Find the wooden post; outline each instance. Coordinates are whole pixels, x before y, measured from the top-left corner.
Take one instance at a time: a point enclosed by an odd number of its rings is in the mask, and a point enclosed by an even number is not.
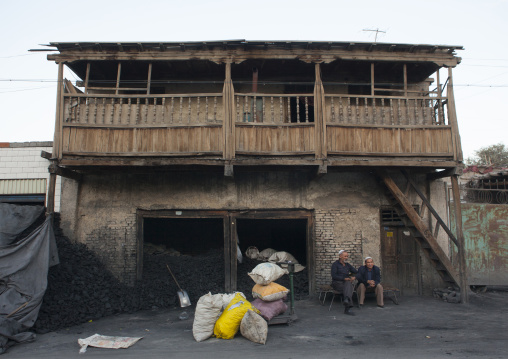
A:
[[[453,85],[452,70],[450,66],[448,69],[448,85],[447,89],[448,109],[448,116],[450,124],[452,128],[452,141],[454,148],[454,159],[462,163],[463,159],[459,130],[457,120],[455,104],[454,97]]]
[[[237,218],[233,215],[228,216],[231,227],[230,228],[230,239],[231,243],[230,248],[231,249],[230,256],[231,256],[230,261],[231,268],[230,271],[230,278],[231,292],[236,291],[237,287],[237,244],[238,246],[237,239],[237,227],[236,222]]]
[[[375,86],[374,69],[374,63],[371,63],[371,96],[374,96],[375,94]]]
[[[408,90],[407,73],[407,65],[408,64],[404,63],[403,68],[403,72],[404,90],[404,97],[408,98]]]
[[[325,111],[325,104],[324,89],[321,78],[320,64],[316,62],[315,67],[315,76],[314,99],[314,116],[315,136],[316,146],[315,155],[316,159],[326,159],[327,155],[326,134],[326,120],[324,115]]]
[[[90,71],[90,67],[91,65],[89,61],[87,64],[85,80],[85,86],[84,93],[87,94],[88,94],[89,80]],[[117,86],[118,88],[118,85]]]
[[[452,175],[451,178],[453,197],[455,217],[456,227],[456,236],[458,243],[459,276],[461,291],[461,303],[468,303],[469,289],[467,278],[467,268],[465,250],[465,241],[462,228],[462,216],[461,209],[460,194],[458,182],[458,175]]]
[[[147,93],[149,96],[150,92],[151,83],[152,71],[152,63],[149,63],[148,73],[147,88]]]
[[[118,95],[119,93],[120,82],[121,72],[121,62],[118,63],[117,72],[117,76],[116,85],[115,94]],[[87,67],[87,77],[89,72],[89,67]],[[86,81],[88,82],[88,78]],[[85,92],[86,94],[86,91]]]
[[[62,130],[62,125],[61,118],[62,120],[63,100],[63,63],[58,63],[58,73],[57,96],[56,103],[55,126],[53,143],[52,156],[54,158],[61,158],[61,146]]]
[[[231,254],[231,226],[232,228],[231,222],[232,218],[230,215],[226,215],[223,219],[224,241],[224,248],[225,282],[225,292],[228,293],[232,292],[231,267],[232,267],[231,260],[232,255]]]
[[[48,183],[47,195],[46,216],[52,215],[54,212],[55,197],[56,183],[57,176],[56,171],[52,170],[55,168],[54,162],[57,162],[53,159],[48,169],[50,173],[49,184]]]
[[[224,113],[223,128],[224,144],[223,156],[224,160],[229,161],[234,157],[234,147],[235,149],[234,139],[234,90],[232,82],[231,73],[231,62],[227,62],[226,65],[225,79],[223,93],[223,101]]]

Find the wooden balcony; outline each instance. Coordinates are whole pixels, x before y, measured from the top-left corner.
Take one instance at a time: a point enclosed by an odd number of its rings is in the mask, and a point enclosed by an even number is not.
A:
[[[222,94],[202,94],[165,96],[133,95],[86,95],[80,94],[64,95],[64,119],[62,131],[62,151],[64,156],[170,156],[200,156],[207,155],[222,156],[223,148],[223,113]]]
[[[171,163],[185,163],[185,159],[202,160],[204,164],[211,161],[215,164],[226,159],[243,164],[265,163],[269,159],[271,164],[314,164],[324,163],[353,165],[360,159],[371,159],[374,163],[388,165],[407,162],[409,158],[426,166],[450,165],[455,162],[456,154],[452,127],[449,123],[446,97],[420,97],[372,96],[325,94],[322,109],[316,108],[315,94],[276,94],[234,93],[227,109],[223,93],[154,95],[130,95],[65,93],[63,97],[63,116],[61,124],[61,163],[65,165],[111,165],[113,159],[123,159],[122,165],[136,158],[153,159],[173,159]],[[232,122],[225,121],[225,113],[232,113]],[[232,146],[228,155],[226,142],[227,135]]]

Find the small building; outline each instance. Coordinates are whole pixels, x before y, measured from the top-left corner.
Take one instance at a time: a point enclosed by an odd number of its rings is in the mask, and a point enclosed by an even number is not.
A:
[[[0,203],[5,203],[35,205],[46,205],[47,201],[47,191],[49,183],[49,173],[48,171],[49,161],[41,156],[41,152],[45,151],[51,153],[53,145],[52,141],[40,141],[38,142],[15,142],[11,143],[5,142],[0,142]],[[59,202],[60,196],[60,185],[61,180],[59,177],[56,184],[55,199],[55,210],[59,212],[60,206]]]
[[[448,228],[446,186],[439,178],[451,177],[454,184],[463,162],[453,92],[452,68],[461,62],[455,53],[461,46],[373,43],[234,40],[236,41],[112,43],[78,42],[48,44],[56,52],[47,57],[59,65],[59,83],[54,144],[52,152],[52,179],[63,175],[61,220],[65,234],[93,250],[116,276],[129,285],[143,278],[143,249],[146,242],[166,245],[183,253],[198,254],[208,249],[221,249],[224,254],[224,290],[235,290],[237,279],[237,245],[243,251],[252,246],[288,251],[308,269],[309,293],[330,282],[330,268],[341,248],[349,250],[353,264],[360,265],[367,254],[383,269],[383,281],[408,293],[430,293],[434,286],[453,285],[463,287],[459,268],[449,261],[450,247],[461,245]],[[80,79],[74,84],[62,77],[66,66]],[[196,275],[207,276],[196,267]]]

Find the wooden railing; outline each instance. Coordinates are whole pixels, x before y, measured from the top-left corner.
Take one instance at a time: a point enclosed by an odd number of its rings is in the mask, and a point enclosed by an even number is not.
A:
[[[326,147],[328,155],[379,156],[421,156],[450,157],[454,155],[454,145],[452,137],[452,128],[448,123],[446,109],[446,98],[440,97],[392,97],[349,95],[325,95]]]
[[[224,111],[221,94],[131,95],[103,95],[65,94],[62,124],[62,140],[61,147],[63,152],[70,155],[115,156],[196,156],[209,155],[222,157],[224,147],[223,126]]]
[[[443,106],[444,102],[443,98],[431,97],[417,97],[407,98],[395,97],[336,95],[325,95],[326,99],[326,113],[327,123],[337,124],[386,125],[414,125],[419,126],[442,125],[446,125],[446,119]]]
[[[248,94],[236,94],[234,103],[236,107],[235,140],[235,153],[242,155],[283,155],[287,156],[310,155],[315,153],[314,98],[312,94],[265,94],[252,93]]]
[[[313,122],[314,115],[313,112],[313,94],[263,94],[251,93],[249,94],[235,94],[235,101],[236,108],[235,110],[237,123],[248,122],[270,124],[295,123],[306,123]]]
[[[64,94],[64,122],[74,124],[113,125],[193,125],[219,124],[223,122],[222,94],[186,94],[164,95],[102,95]]]
[[[129,95],[65,93],[63,97],[61,147],[64,154],[109,156],[218,156],[231,159],[237,156],[314,156],[319,159],[334,156],[429,156],[451,158],[455,155],[456,147],[452,126],[448,123],[447,98],[439,96],[417,97],[371,96],[339,94],[324,94],[323,110],[315,108],[314,94],[276,94],[242,93],[233,94],[230,101],[223,101],[223,93],[193,94]],[[230,120],[225,121],[226,112],[231,114]]]

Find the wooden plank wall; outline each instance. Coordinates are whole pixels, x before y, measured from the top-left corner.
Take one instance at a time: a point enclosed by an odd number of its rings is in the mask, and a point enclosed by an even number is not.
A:
[[[63,128],[63,153],[74,154],[115,155],[143,155],[150,154],[165,155],[206,154],[222,154],[224,140],[221,125],[212,126],[185,126],[157,128],[96,128],[71,126]]]
[[[236,124],[236,143],[235,152],[238,154],[264,154],[269,153],[275,155],[279,154],[288,155],[300,155],[308,153],[314,153],[315,149],[315,131],[314,124],[299,125],[291,124],[277,126],[259,125]]]
[[[442,126],[430,128],[389,128],[367,127],[351,127],[335,126],[327,125],[327,148],[329,154],[340,154],[363,155],[373,154],[418,156],[421,155],[444,156],[453,156],[452,134],[450,126]]]

